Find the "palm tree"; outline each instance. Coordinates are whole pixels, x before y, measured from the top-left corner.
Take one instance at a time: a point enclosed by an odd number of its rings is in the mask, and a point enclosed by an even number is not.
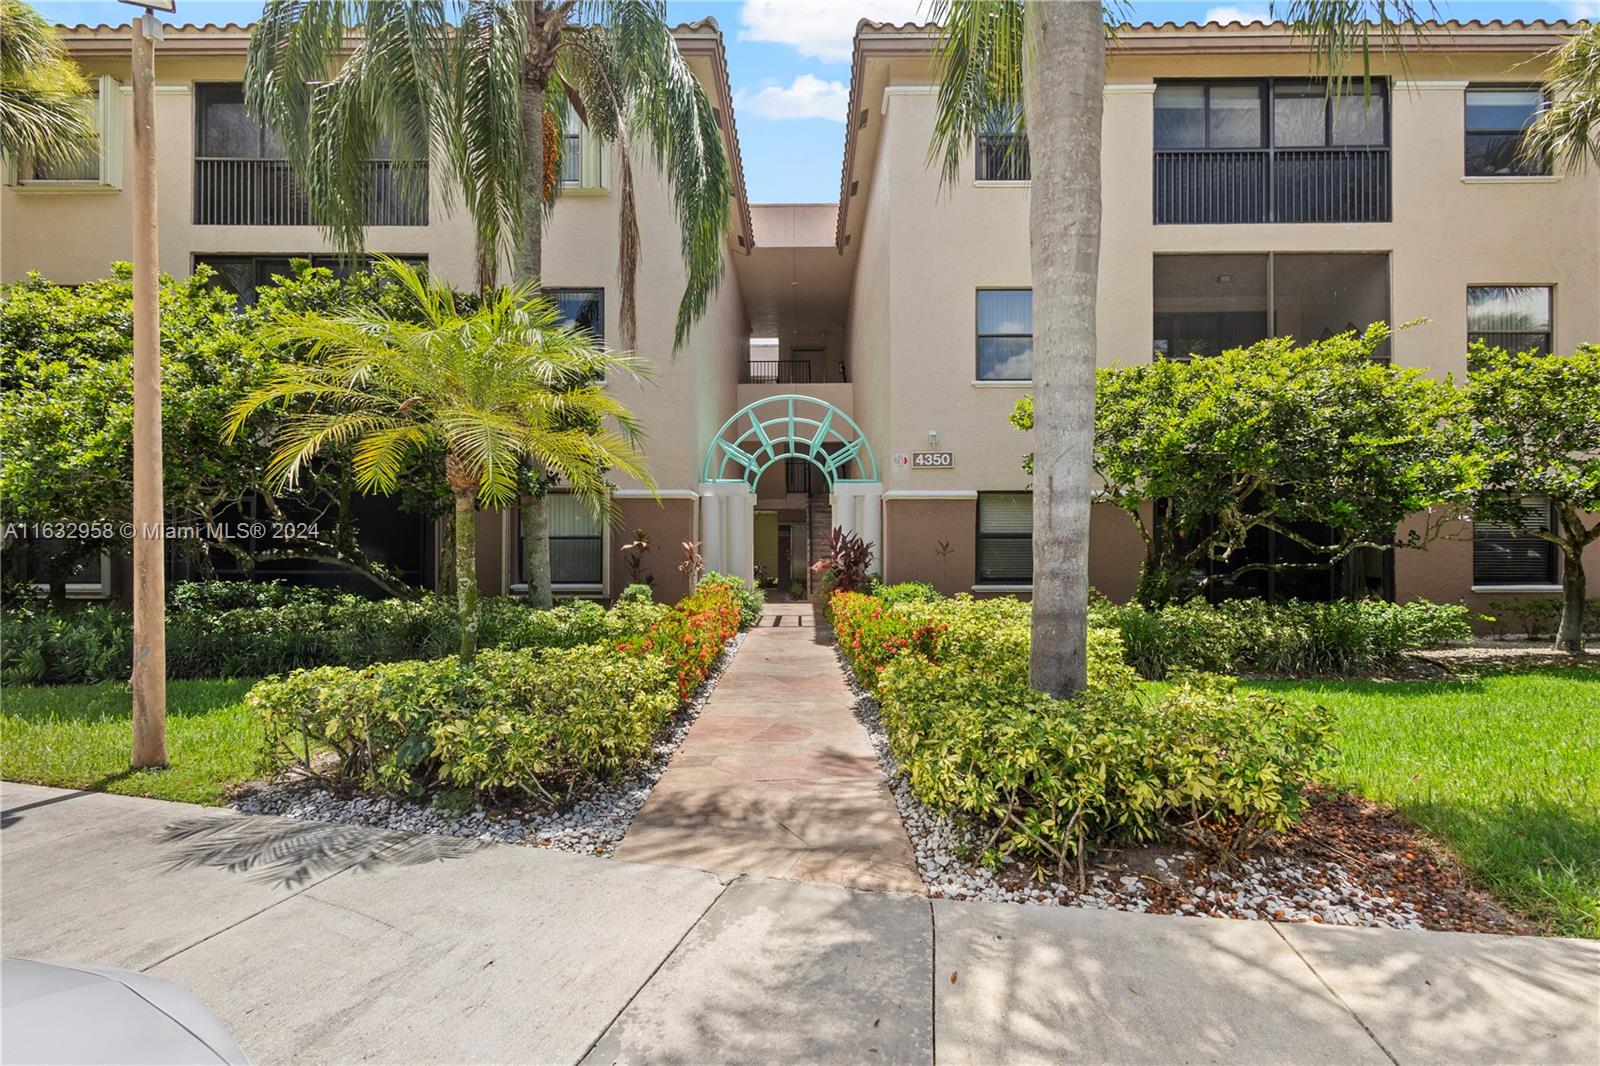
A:
[[[542,270],[542,221],[559,186],[559,151],[568,110],[575,108],[595,135],[616,143],[619,208],[619,299],[623,348],[636,348],[635,290],[640,244],[632,168],[636,143],[648,153],[670,188],[687,276],[676,319],[675,347],[681,346],[720,281],[733,182],[715,111],[677,49],[660,0],[614,0],[580,4],[573,0],[268,0],[252,37],[245,85],[248,103],[279,135],[304,182],[313,214],[343,249],[360,249],[372,189],[367,162],[382,141],[402,158],[431,158],[446,171],[445,189],[459,192],[474,223],[478,242],[480,288],[493,283],[498,255],[510,252],[514,284],[537,287]],[[538,607],[550,604],[544,491],[554,471],[537,471],[536,485],[523,507],[529,598]]]
[[[1524,140],[1523,151],[1528,157],[1548,159],[1571,170],[1582,170],[1592,161],[1600,167],[1600,21],[1596,21],[1567,41],[1555,54],[1545,80],[1545,87],[1551,103],[1530,128]]]
[[[1107,37],[1116,33],[1106,22],[1120,4],[1011,0],[931,0],[930,17],[940,28],[937,116],[929,160],[939,161],[947,184],[954,182],[978,135],[1006,131],[1026,133],[1031,169],[1030,224],[1034,309],[1034,571],[1030,682],[1035,688],[1063,698],[1082,690],[1086,682],[1088,539],[1092,489],[1097,287],[1101,213],[1101,123]],[[1368,60],[1374,39],[1384,47],[1402,46],[1402,29],[1417,18],[1411,0],[1289,0],[1281,5],[1284,20],[1308,40],[1317,64],[1341,78],[1353,55]]]
[[[51,24],[21,0],[0,0],[0,149],[15,161],[26,157],[36,162],[65,162],[75,160],[96,143],[97,134],[87,108],[92,99],[91,88],[61,44]]]
[[[294,313],[264,333],[262,343],[297,350],[301,355],[234,408],[226,433],[236,436],[255,411],[287,403],[272,430],[276,443],[267,473],[281,485],[293,485],[306,465],[327,447],[350,446],[358,488],[393,493],[409,463],[422,454],[439,454],[454,503],[454,580],[463,660],[475,655],[478,618],[475,542],[476,506],[501,507],[515,501],[520,466],[529,462],[557,473],[599,512],[609,517],[614,507],[605,473],[614,468],[650,484],[637,448],[640,427],[627,407],[604,390],[606,373],[640,374],[632,356],[598,349],[584,332],[559,325],[559,310],[528,286],[491,290],[474,310],[464,309],[451,289],[396,261],[383,259],[379,266],[415,306],[403,320],[371,307],[354,307],[341,314]]]

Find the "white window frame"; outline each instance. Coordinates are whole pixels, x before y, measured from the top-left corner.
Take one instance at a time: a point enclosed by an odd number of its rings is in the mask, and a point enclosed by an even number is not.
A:
[[[575,182],[559,181],[562,192],[584,191],[589,193],[607,190],[608,178],[607,154],[605,142],[593,133],[573,109],[568,109],[564,137],[577,133],[579,140],[579,179]]]
[[[34,162],[28,157],[9,161],[6,173],[7,183],[21,190],[58,191],[112,191],[122,189],[122,157],[123,135],[121,83],[114,76],[102,75],[90,80],[95,88],[95,100],[88,105],[99,136],[99,173],[93,179],[38,179],[31,177]]]

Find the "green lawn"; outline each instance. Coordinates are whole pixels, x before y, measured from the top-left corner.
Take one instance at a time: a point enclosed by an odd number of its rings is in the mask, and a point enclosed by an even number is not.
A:
[[[166,770],[133,772],[128,768],[131,746],[131,693],[126,683],[49,686],[7,686],[0,694],[0,777],[10,780],[216,805],[230,785],[253,777],[262,728],[241,702],[254,680],[174,680],[168,683],[168,752],[171,766]]]
[[[1338,713],[1339,727],[1337,778],[1369,798],[1394,806],[1447,843],[1484,884],[1511,905],[1558,934],[1600,938],[1600,671],[1546,669],[1487,675],[1478,679],[1444,682],[1251,682],[1252,686],[1321,703]]]

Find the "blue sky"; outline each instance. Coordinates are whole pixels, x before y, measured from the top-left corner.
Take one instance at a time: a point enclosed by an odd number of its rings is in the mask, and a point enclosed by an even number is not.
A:
[[[837,199],[844,130],[851,32],[859,17],[896,21],[914,20],[922,6],[918,0],[684,0],[668,3],[670,17],[678,22],[714,16],[725,34],[749,196],[756,202],[830,202]],[[1545,0],[1538,2],[1503,0],[1436,0],[1442,17],[1464,19],[1600,18],[1600,0]],[[1131,4],[1134,21],[1169,21],[1266,18],[1267,0],[1219,0],[1210,3],[1153,0]],[[63,23],[126,22],[131,9],[112,0],[33,0],[45,15]],[[247,22],[260,10],[260,0],[179,0],[177,22]]]

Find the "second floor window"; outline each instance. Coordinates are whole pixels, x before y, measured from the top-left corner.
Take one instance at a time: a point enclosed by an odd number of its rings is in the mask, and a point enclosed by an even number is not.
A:
[[[982,289],[977,291],[977,358],[976,375],[978,381],[1031,381],[1033,336],[1031,289]]]
[[[1535,351],[1546,354],[1552,350],[1552,289],[1547,286],[1474,286],[1467,289],[1467,339],[1469,346],[1478,342],[1510,352]]]
[[[602,143],[585,125],[575,110],[568,110],[562,135],[560,181],[562,187],[568,189],[579,188],[598,189],[606,187],[605,156]]]
[[[1544,175],[1551,173],[1548,159],[1524,158],[1520,152],[1524,135],[1546,104],[1540,88],[1528,86],[1471,86],[1465,92],[1465,175],[1494,177]]]
[[[561,314],[563,325],[583,330],[598,344],[603,344],[605,339],[604,304],[604,288],[552,288],[544,290],[543,295],[557,306]]]
[[[72,156],[39,161],[27,156],[15,161],[15,184],[27,187],[57,187],[79,189],[89,187],[120,188],[122,183],[121,167],[122,121],[120,83],[109,75],[90,79],[93,97],[83,102],[98,136],[98,141],[85,142],[81,151]]]
[[[1028,142],[1026,134],[1015,132],[980,133],[976,142],[976,181],[1029,181],[1031,176],[1031,165],[1028,153]]]

